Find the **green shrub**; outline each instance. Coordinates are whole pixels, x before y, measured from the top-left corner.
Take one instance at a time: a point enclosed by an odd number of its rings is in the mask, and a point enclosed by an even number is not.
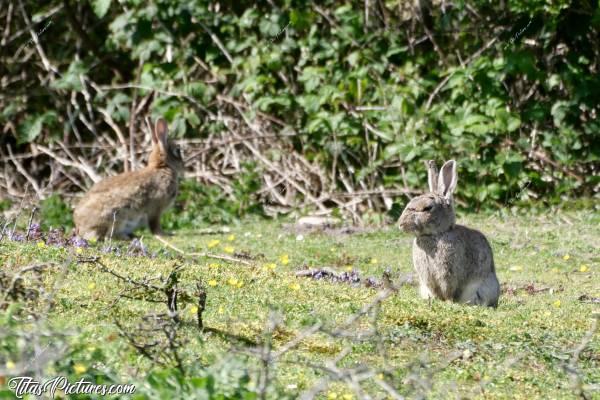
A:
[[[63,200],[61,196],[57,194],[53,194],[40,202],[39,206],[40,216],[40,224],[45,231],[51,227],[56,228],[62,227],[66,230],[71,228],[74,226],[73,221],[72,210],[70,206]]]
[[[455,2],[447,7],[427,7],[419,13],[401,1],[371,2],[369,11],[342,0],[326,0],[308,8],[304,2],[283,0],[275,7],[268,1],[228,3],[173,1],[144,2],[125,0],[119,2],[96,1],[78,6],[82,27],[88,31],[93,51],[81,54],[79,41],[71,33],[69,18],[55,18],[46,35],[57,35],[43,44],[50,59],[55,60],[62,77],[47,86],[33,73],[23,75],[35,96],[19,95],[19,101],[0,97],[0,123],[16,120],[19,144],[57,140],[59,118],[71,107],[69,90],[84,97],[80,76],[85,73],[99,85],[138,83],[134,73],[139,65],[139,83],[157,89],[151,112],[167,117],[179,137],[204,138],[219,134],[226,127],[205,115],[208,109],[214,116],[230,107],[217,98],[222,94],[249,104],[248,116],[262,112],[276,118],[298,134],[292,137],[295,149],[327,171],[334,171],[334,190],[345,190],[343,176],[354,186],[424,188],[425,167],[422,160],[457,158],[460,167],[459,202],[474,208],[504,206],[527,186],[522,198],[558,202],[567,197],[592,196],[598,191],[600,73],[600,50],[594,44],[600,32],[600,9],[592,2],[490,1]],[[238,215],[250,208],[254,200],[205,188],[191,191],[203,202],[182,219],[191,225],[199,215],[205,221],[228,221],[228,215]],[[91,93],[90,105],[107,109],[118,124],[128,121],[133,93],[125,89]],[[7,64],[5,74],[9,81],[33,63]],[[37,2],[25,1],[28,8],[35,8]],[[163,96],[164,89],[178,96]],[[63,4],[55,0],[46,7]],[[378,106],[370,111],[357,108]]]

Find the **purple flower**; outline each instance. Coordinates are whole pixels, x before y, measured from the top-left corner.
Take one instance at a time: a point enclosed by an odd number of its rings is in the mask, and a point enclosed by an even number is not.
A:
[[[68,240],[68,244],[74,247],[81,248],[88,248],[89,244],[87,240],[83,238],[76,235],[74,235]]]
[[[39,223],[34,223],[29,226],[27,236],[29,240],[36,241],[42,238],[42,233],[41,228]]]
[[[49,245],[53,245],[59,247],[64,247],[67,242],[68,241],[64,238],[64,234],[62,230],[57,228],[54,228],[49,230],[46,239],[46,244]]]
[[[13,231],[8,235],[8,236],[10,240],[18,242],[23,242],[25,239],[25,235],[21,233]]]

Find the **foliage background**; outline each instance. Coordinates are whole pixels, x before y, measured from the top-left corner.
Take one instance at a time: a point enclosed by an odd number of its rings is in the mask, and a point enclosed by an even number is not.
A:
[[[225,220],[268,205],[279,205],[282,213],[302,206],[350,208],[333,195],[367,194],[351,205],[353,212],[392,209],[409,194],[425,189],[425,159],[456,159],[460,161],[459,205],[474,209],[523,204],[535,199],[550,204],[577,197],[598,196],[600,64],[600,9],[597,1],[420,1],[324,2],[282,1],[243,2],[100,0],[87,2],[10,0],[0,11],[1,35],[0,147],[3,168],[2,197],[16,199],[26,196],[21,188],[29,184],[42,199],[58,192],[68,197],[89,187],[95,177],[137,167],[150,142],[140,137],[143,116],[166,116],[176,136],[193,151],[194,144],[215,141],[242,130],[266,136],[259,149],[264,161],[249,153],[236,166],[234,173],[227,173],[227,157],[220,158],[218,168],[201,157],[202,173],[198,173],[199,156],[187,162],[197,168],[179,203],[180,210],[193,199],[202,208],[226,210],[223,218],[205,212],[205,219]],[[257,189],[267,187],[268,161],[275,163],[293,153],[318,172],[304,181],[314,197],[276,182],[292,199],[284,201]],[[35,40],[27,28],[39,33]]]

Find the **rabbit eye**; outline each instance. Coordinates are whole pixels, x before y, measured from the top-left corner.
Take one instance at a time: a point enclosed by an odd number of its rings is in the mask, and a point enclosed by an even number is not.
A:
[[[421,210],[424,211],[428,211],[432,210],[433,206],[431,205],[429,205],[425,207]]]

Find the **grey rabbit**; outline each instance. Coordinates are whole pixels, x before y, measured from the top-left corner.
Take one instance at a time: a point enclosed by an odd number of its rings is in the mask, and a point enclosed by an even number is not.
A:
[[[434,298],[475,305],[497,307],[500,293],[500,287],[495,271],[492,249],[486,238],[481,232],[456,224],[453,197],[453,193],[457,184],[457,163],[453,160],[447,161],[441,169],[438,177],[436,164],[431,159],[428,163],[428,180],[430,192],[414,198],[408,203],[399,220],[399,225],[402,231],[416,235],[413,244],[413,263],[419,279],[421,297],[426,298]]]

